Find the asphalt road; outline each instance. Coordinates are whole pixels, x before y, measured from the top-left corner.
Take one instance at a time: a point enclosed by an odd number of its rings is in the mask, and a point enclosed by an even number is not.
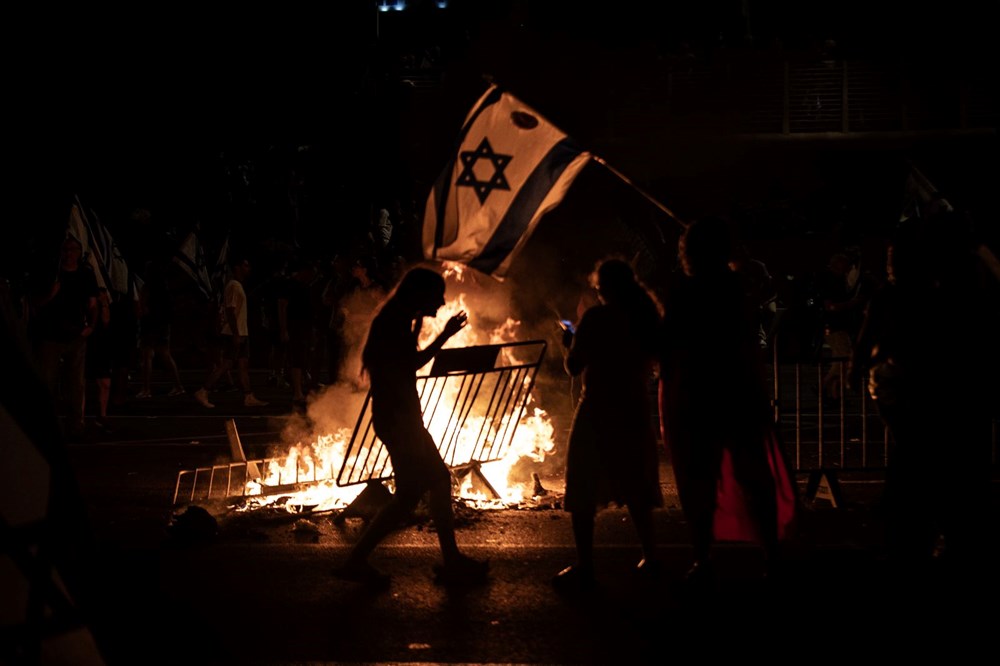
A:
[[[491,560],[491,578],[485,585],[458,589],[435,585],[430,572],[439,555],[433,526],[422,512],[392,535],[373,556],[373,564],[393,575],[389,590],[376,591],[332,578],[330,569],[343,559],[364,524],[355,517],[337,525],[337,511],[299,514],[273,509],[238,514],[210,504],[213,532],[176,518],[183,509],[172,504],[177,472],[229,458],[225,419],[235,418],[248,456],[262,455],[294,417],[280,390],[259,392],[273,404],[255,413],[222,396],[209,414],[186,396],[130,402],[112,421],[113,434],[92,433],[69,449],[95,540],[82,603],[104,657],[111,664],[458,663],[611,664],[686,662],[724,656],[792,663],[834,654],[885,658],[938,653],[954,659],[973,658],[992,639],[997,609],[984,603],[987,580],[958,575],[944,567],[914,573],[891,566],[882,555],[878,478],[842,478],[843,501],[836,507],[823,498],[803,503],[797,534],[786,543],[783,568],[765,578],[760,554],[753,546],[730,544],[717,549],[720,586],[713,594],[693,594],[681,584],[691,556],[669,466],[661,465],[666,507],[655,514],[663,568],[658,578],[643,578],[634,571],[640,553],[626,511],[611,508],[598,515],[596,542],[599,589],[583,595],[560,596],[550,585],[551,576],[574,559],[570,521],[558,504],[562,481],[557,472],[540,478],[551,494],[535,502],[490,511],[456,504],[459,544],[467,553]]]

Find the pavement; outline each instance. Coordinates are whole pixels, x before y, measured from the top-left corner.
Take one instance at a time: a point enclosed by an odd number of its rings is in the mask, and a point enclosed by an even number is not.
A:
[[[337,580],[329,573],[346,555],[365,524],[359,517],[338,522],[337,511],[290,513],[282,508],[241,514],[217,505],[196,506],[185,520],[172,501],[178,471],[229,459],[225,420],[236,420],[248,457],[262,455],[302,420],[285,389],[263,387],[256,394],[272,404],[255,410],[241,407],[237,393],[215,396],[216,410],[203,410],[189,395],[168,397],[162,384],[150,400],[131,400],[112,417],[110,434],[93,429],[69,449],[95,538],[86,565],[81,603],[108,664],[288,664],[318,663],[634,664],[733,656],[789,663],[837,655],[847,658],[947,657],[952,660],[979,659],[981,649],[995,650],[996,605],[997,481],[992,482],[988,547],[981,570],[958,569],[942,557],[924,567],[904,569],[884,556],[880,474],[841,475],[837,506],[827,497],[805,498],[807,477],[798,476],[802,500],[796,534],[784,543],[781,566],[766,574],[759,549],[747,544],[722,544],[716,550],[719,585],[709,591],[691,591],[682,581],[692,556],[670,466],[660,461],[665,506],[654,514],[662,567],[656,576],[637,575],[638,548],[627,512],[613,507],[598,514],[595,544],[599,588],[588,593],[565,595],[554,590],[549,579],[575,557],[571,525],[559,502],[563,482],[559,469],[542,468],[540,480],[548,495],[512,507],[485,509],[456,502],[457,540],[466,553],[491,560],[491,579],[484,585],[460,589],[435,585],[430,570],[439,557],[436,532],[423,510],[380,545],[371,561],[393,577],[386,591]]]

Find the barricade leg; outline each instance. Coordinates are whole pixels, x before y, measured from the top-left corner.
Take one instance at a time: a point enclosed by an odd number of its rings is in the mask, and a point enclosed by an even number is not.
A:
[[[829,500],[834,509],[843,505],[843,499],[836,471],[827,469],[810,471],[805,496],[806,500],[811,502],[817,499]]]

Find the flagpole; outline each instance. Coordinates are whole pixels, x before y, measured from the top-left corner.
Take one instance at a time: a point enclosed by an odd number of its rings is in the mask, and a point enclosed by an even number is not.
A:
[[[685,229],[689,225],[681,219],[669,209],[635,184],[623,174],[617,170],[600,157],[592,154],[591,158],[596,162],[607,168],[610,172],[634,189],[645,198],[679,224]]]

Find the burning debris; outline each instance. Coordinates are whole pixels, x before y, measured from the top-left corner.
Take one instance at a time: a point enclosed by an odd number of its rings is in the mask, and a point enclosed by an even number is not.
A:
[[[534,485],[532,493],[533,497],[542,497],[548,494],[550,492],[542,486],[540,478],[538,474],[533,472],[532,477]]]
[[[456,481],[455,502],[475,510],[522,508],[553,508],[561,505],[561,497],[542,486],[537,471],[530,471],[555,452],[554,428],[547,412],[535,404],[532,388],[548,344],[543,340],[514,342],[519,323],[509,319],[485,332],[470,324],[450,341],[464,346],[441,350],[431,367],[422,368],[418,381],[425,421]],[[298,428],[294,444],[266,459],[247,460],[233,420],[227,424],[233,463],[179,473],[173,504],[186,494],[189,502],[222,501],[234,513],[261,512],[289,515],[332,513],[337,524],[351,517],[368,519],[391,492],[393,473],[387,453],[372,429],[368,395],[346,386],[333,386],[309,404],[310,428]],[[464,293],[443,308],[422,330],[422,337],[433,338],[451,315],[461,310],[475,312],[484,308],[469,307]]]

